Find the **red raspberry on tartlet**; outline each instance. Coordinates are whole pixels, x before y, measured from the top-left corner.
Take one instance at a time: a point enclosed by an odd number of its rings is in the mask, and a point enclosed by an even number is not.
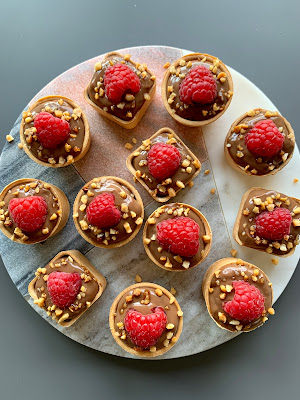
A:
[[[79,273],[53,272],[48,276],[47,284],[47,288],[51,298],[52,302],[57,306],[61,308],[69,307],[75,300],[80,290],[82,284],[81,277]]]
[[[200,104],[209,104],[213,102],[217,95],[217,86],[216,81],[212,73],[207,67],[203,65],[192,67],[181,83],[179,89],[179,93],[180,99],[183,103],[187,104],[191,104],[193,102]]]
[[[284,236],[290,234],[290,229],[292,221],[292,217],[290,211],[285,208],[276,207],[273,211],[265,211],[259,214],[255,219],[256,235],[262,238],[272,240],[280,240],[284,239]]]
[[[105,228],[112,227],[116,225],[120,222],[121,218],[121,213],[119,209],[115,205],[115,196],[111,193],[102,193],[94,198],[87,208],[86,213],[87,219],[89,223],[96,226],[100,228]]]
[[[162,247],[166,250],[174,254],[184,257],[191,257],[195,255],[198,251],[199,247],[199,225],[195,221],[188,217],[176,217],[178,218],[168,219],[163,221],[157,224],[157,240]]]
[[[148,153],[147,158],[148,166],[150,174],[155,178],[159,180],[163,180],[167,178],[172,176],[178,169],[180,165],[181,160],[181,156],[179,150],[174,146],[169,144],[163,143],[157,143],[152,146]]]
[[[167,317],[162,307],[156,307],[151,310],[153,313],[145,315],[133,309],[129,309],[125,318],[124,322],[126,331],[131,340],[135,345],[144,349],[151,348],[149,347],[154,346],[157,341],[162,334],[165,329],[167,322]]]
[[[12,219],[17,226],[23,231],[28,232],[32,232],[36,231],[42,227],[45,222],[48,211],[47,203],[43,197],[39,196],[30,196],[23,198],[12,198],[9,203],[9,212]]]
[[[263,157],[271,157],[279,153],[282,148],[284,141],[284,136],[279,130],[275,124],[271,119],[266,119],[256,123],[245,136],[245,143],[248,150],[256,156]]]
[[[223,307],[224,311],[232,317],[233,319],[244,322],[249,322],[253,321],[261,316],[264,311],[264,307],[265,299],[259,290],[259,289],[245,281],[240,280],[238,281],[234,281],[232,285],[235,291],[233,300],[226,302],[224,302]]]
[[[47,112],[41,112],[34,118],[34,126],[37,130],[37,138],[44,148],[55,149],[59,145],[64,142],[69,138],[70,131],[70,127],[69,123],[65,120],[58,118]]]
[[[117,63],[107,69],[105,73],[104,79],[105,91],[106,95],[110,102],[115,104],[120,103],[124,94],[136,94],[140,90],[141,86],[140,81],[137,75],[133,71],[133,70],[126,65],[119,63]]]

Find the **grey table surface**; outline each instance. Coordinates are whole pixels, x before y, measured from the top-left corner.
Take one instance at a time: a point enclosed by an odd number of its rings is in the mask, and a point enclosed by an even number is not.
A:
[[[294,127],[298,144],[300,144],[298,101],[299,81],[297,74],[300,65],[299,38],[299,2],[274,0],[244,2],[232,1],[156,1],[110,1],[84,0],[41,2],[37,0],[5,2],[1,0],[0,49],[1,126],[0,135],[0,149],[4,144],[6,135],[29,100],[48,82],[67,69],[87,59],[112,50],[137,45],[163,44],[217,55],[220,59],[246,76],[267,94]],[[23,299],[11,281],[2,263],[0,261],[1,300],[0,359],[0,397],[4,399],[82,399],[86,398],[127,399],[138,396],[144,400],[157,397],[170,399],[217,398],[242,398],[246,400],[254,397],[267,399],[297,398],[299,389],[300,350],[299,345],[299,267],[276,305],[276,315],[264,327],[249,334],[244,334],[223,345],[195,356],[174,360],[155,362],[122,359],[97,352],[79,345],[50,327]]]

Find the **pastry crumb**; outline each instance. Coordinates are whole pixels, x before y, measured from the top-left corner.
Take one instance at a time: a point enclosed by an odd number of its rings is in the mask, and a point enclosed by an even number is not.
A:
[[[233,257],[236,257],[237,253],[237,250],[233,249],[232,248],[230,252]]]
[[[126,143],[125,146],[126,149],[132,149],[133,147],[134,146],[130,143]]]
[[[296,183],[299,181],[297,178],[294,178],[293,182]]]
[[[210,170],[208,169],[204,171],[204,174],[207,175],[210,173]]]
[[[273,257],[272,262],[274,265],[278,265],[279,261],[278,259],[274,259]]]
[[[138,283],[141,283],[142,281],[142,279],[140,275],[136,275],[135,277],[135,281]]]
[[[191,180],[188,184],[189,187],[193,187],[194,186],[194,182],[192,181]]]
[[[162,67],[167,68],[170,66],[170,62],[168,62]]]
[[[210,191],[211,194],[215,194],[216,190],[215,188],[212,188]]]
[[[175,296],[177,291],[176,290],[174,287],[171,287],[170,291],[172,295],[174,295]]]
[[[137,143],[137,139],[136,138],[132,138],[132,141],[135,145]]]
[[[10,135],[6,135],[6,139],[9,143],[15,140],[14,139],[11,135]]]
[[[23,149],[23,144],[22,143],[18,143],[18,147],[21,149]]]

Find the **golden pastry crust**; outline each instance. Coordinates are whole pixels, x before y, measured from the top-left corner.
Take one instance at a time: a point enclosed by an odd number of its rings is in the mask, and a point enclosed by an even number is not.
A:
[[[175,120],[179,123],[186,126],[194,127],[198,127],[207,125],[217,120],[226,111],[230,104],[232,99],[232,94],[226,103],[224,109],[213,117],[206,120],[196,121],[186,119],[181,117],[175,113],[168,102],[167,93],[167,85],[171,72],[170,73],[171,68],[178,68],[180,65],[180,61],[183,60],[187,62],[195,60],[198,56],[204,57],[212,63],[217,60],[219,61],[219,67],[221,71],[225,74],[228,81],[229,87],[229,91],[233,92],[233,83],[231,75],[224,63],[223,63],[215,57],[207,54],[201,53],[193,53],[182,57],[177,60],[169,66],[164,75],[161,88],[161,93],[164,105],[167,111],[171,116]]]
[[[29,157],[34,161],[41,165],[48,167],[55,168],[59,168],[67,166],[72,164],[78,161],[84,157],[88,151],[90,146],[91,141],[89,124],[86,116],[82,109],[73,101],[67,97],[56,95],[51,95],[38,99],[34,104],[30,105],[27,111],[31,112],[38,106],[42,103],[47,102],[53,101],[57,101],[61,99],[65,101],[69,104],[75,109],[80,110],[82,119],[84,124],[84,138],[82,148],[80,153],[76,156],[75,156],[71,162],[67,162],[63,164],[58,163],[52,164],[41,160],[34,155],[29,148],[25,138],[24,131],[25,119],[23,115],[20,127],[20,139],[24,150]]]
[[[109,323],[111,332],[116,342],[126,351],[137,356],[149,358],[159,356],[165,353],[171,349],[175,345],[179,338],[181,334],[183,325],[183,314],[180,307],[178,302],[174,296],[165,288],[156,284],[147,282],[143,282],[132,285],[125,289],[117,296],[112,305],[110,310],[109,317]],[[126,344],[120,337],[116,335],[115,326],[115,316],[118,304],[123,295],[132,290],[140,288],[144,288],[151,288],[155,290],[160,289],[172,302],[172,303],[176,305],[177,311],[180,315],[177,320],[179,321],[177,331],[175,335],[170,342],[168,346],[154,351],[146,350],[138,351],[131,347]]]
[[[150,105],[155,95],[156,91],[156,81],[155,81],[149,92],[149,99],[145,101],[143,105],[134,117],[129,121],[125,121],[105,111],[91,100],[88,94],[88,86],[84,91],[84,97],[87,102],[101,115],[107,118],[121,126],[127,129],[132,129],[136,127],[140,121]],[[117,52],[111,52],[106,55],[104,60],[111,56],[118,56],[123,58],[124,56]],[[130,60],[128,60],[131,64],[135,65],[135,63]],[[148,69],[147,70],[152,76],[153,74]]]
[[[98,284],[99,289],[94,299],[90,304],[89,308],[99,299],[106,287],[107,283],[105,278],[89,261],[85,256],[77,250],[69,250],[67,251],[63,251],[59,253],[51,260],[49,264],[51,263],[55,263],[55,261],[63,257],[70,256],[80,265],[82,265],[87,268],[90,273],[95,279]],[[39,277],[35,277],[29,284],[28,289],[28,293],[34,300],[38,300],[37,294],[35,290],[35,284],[38,278]],[[88,308],[86,308],[83,312],[74,318],[69,321],[64,321],[58,322],[61,326],[68,327],[72,325],[82,316],[84,312],[86,312]]]

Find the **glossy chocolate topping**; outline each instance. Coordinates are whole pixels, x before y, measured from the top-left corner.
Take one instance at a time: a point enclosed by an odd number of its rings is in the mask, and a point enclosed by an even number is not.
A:
[[[69,321],[81,314],[89,307],[95,298],[99,290],[99,284],[87,268],[79,264],[70,256],[56,259],[44,268],[39,268],[36,274],[38,276],[34,286],[34,290],[39,298],[44,298],[45,300],[43,308],[47,311],[52,318],[58,320],[65,314],[69,314],[69,317],[65,319],[65,322]],[[80,274],[82,281],[81,291],[71,306],[62,309],[60,314],[59,308],[54,306],[52,310],[50,309],[53,305],[50,295],[47,288],[47,277],[53,272],[57,272],[76,273]]]
[[[136,150],[137,156],[133,157],[131,162],[135,170],[141,172],[141,177],[152,193],[154,195],[158,197],[165,197],[172,193],[174,197],[181,187],[177,186],[177,182],[182,182],[185,186],[194,176],[196,172],[200,167],[200,163],[188,149],[183,144],[180,140],[176,139],[173,135],[167,132],[161,132],[159,135],[151,139],[150,146],[142,146]],[[162,182],[153,177],[150,173],[147,163],[147,159],[148,153],[152,145],[157,143],[171,143],[179,150],[181,157],[181,164],[176,172],[167,181],[166,179]]]
[[[249,194],[245,202],[244,203],[239,223],[238,236],[242,243],[246,246],[262,250],[279,255],[287,255],[299,242],[300,226],[294,226],[295,222],[291,224],[290,231],[290,235],[279,241],[274,241],[261,238],[258,237],[255,232],[255,217],[260,213],[264,211],[271,211],[279,206],[287,209],[292,213],[292,217],[296,222],[299,221],[300,213],[300,200],[298,200],[275,191],[270,191],[262,189],[254,189]],[[262,204],[254,204],[256,203],[260,203],[260,200]]]
[[[31,111],[31,115],[28,117],[33,119],[40,112],[45,111],[53,114],[53,116],[60,116],[62,111],[62,115],[60,118],[67,120],[70,126],[70,135],[67,141],[60,144],[54,149],[44,148],[37,138],[34,126],[34,120],[28,123],[24,122],[24,128],[23,133],[29,149],[36,158],[44,162],[52,164],[60,164],[71,163],[74,158],[79,155],[82,150],[85,133],[85,128],[80,109],[76,109],[64,99],[60,99],[49,101],[46,100],[40,103]]]
[[[115,316],[115,331],[118,332],[121,338],[125,334],[124,342],[129,346],[133,348],[138,348],[131,340],[124,327],[124,320],[129,309],[133,309],[145,315],[151,314],[153,308],[158,307],[162,307],[166,313],[167,319],[167,324],[173,324],[175,328],[169,329],[165,329],[155,346],[157,350],[165,347],[164,341],[168,342],[172,340],[172,337],[176,335],[178,328],[179,318],[177,314],[179,310],[174,302],[170,305],[170,298],[164,292],[160,297],[156,293],[156,289],[149,287],[143,287],[131,290],[122,296],[117,306]],[[123,325],[119,327],[117,324],[121,322]]]
[[[234,127],[233,128],[230,135],[226,138],[226,143],[229,154],[235,163],[242,167],[254,175],[264,175],[278,168],[292,156],[295,145],[292,139],[292,137],[283,117],[277,113],[278,115],[269,117],[283,134],[285,138],[282,149],[279,153],[272,157],[257,157],[247,149],[245,142],[245,136],[254,125],[259,121],[267,119],[265,115],[267,110],[256,110],[256,114],[253,116],[248,116],[242,119],[238,123],[238,128]],[[239,131],[239,125],[243,125],[249,126],[240,129]]]
[[[61,213],[60,204],[51,189],[51,186],[38,180],[32,180],[32,182],[15,186],[8,190],[3,199],[4,205],[1,206],[1,212],[0,219],[2,219],[4,227],[5,227],[11,236],[15,235],[15,237],[20,239],[27,243],[34,243],[47,239],[59,221],[59,213]],[[40,196],[44,198],[47,204],[48,210],[47,216],[44,224],[39,230],[32,232],[22,232],[13,221],[8,210],[10,200],[14,198],[24,198],[31,196]]]
[[[218,324],[231,331],[247,331],[252,330],[263,324],[264,319],[272,305],[272,288],[267,277],[263,272],[253,265],[246,263],[239,264],[235,263],[230,263],[220,268],[213,276],[210,286],[212,293],[209,293],[209,306],[211,314]],[[235,320],[223,310],[223,304],[234,299],[234,288],[229,292],[220,290],[228,285],[232,287],[232,283],[239,280],[243,280],[259,289],[259,290],[265,298],[265,313],[254,321],[243,322]],[[223,298],[225,292],[225,299],[220,298],[220,294]],[[226,318],[219,314],[222,313]]]
[[[117,243],[126,240],[134,231],[138,225],[136,222],[142,224],[141,216],[142,214],[142,206],[135,198],[133,194],[128,187],[111,179],[100,178],[99,181],[97,178],[84,186],[80,193],[81,199],[78,210],[78,221],[84,233],[97,243],[110,244]],[[90,224],[86,216],[86,209],[94,198],[102,193],[112,193],[115,198],[115,206],[120,210],[122,217],[118,224],[110,228],[98,228]]]
[[[185,119],[196,121],[208,120],[223,111],[232,94],[229,85],[227,77],[221,76],[225,79],[223,83],[219,78],[219,74],[223,73],[223,69],[217,64],[218,60],[214,58],[201,56],[196,56],[190,60],[191,65],[187,62],[182,66],[179,65],[173,73],[170,73],[166,89],[169,106],[174,110],[176,114]],[[185,104],[180,100],[179,91],[180,85],[190,70],[192,68],[199,65],[204,65],[211,70],[216,79],[217,91],[217,96],[212,104],[199,104],[194,102],[191,104]],[[168,91],[168,87],[173,87],[172,91]],[[173,97],[175,93],[177,96]]]
[[[94,72],[92,79],[88,87],[87,92],[90,100],[104,111],[117,117],[125,121],[130,121],[142,107],[145,101],[150,101],[145,99],[143,95],[147,96],[154,84],[154,80],[150,79],[152,75],[147,70],[147,66],[145,69],[145,64],[137,64],[126,58],[126,61],[122,56],[115,54],[107,56],[101,64],[102,68]],[[105,73],[108,68],[117,63],[121,63],[127,65],[135,74],[139,76],[141,86],[139,92],[133,95],[134,99],[128,100],[126,98],[126,94],[131,94],[130,90],[123,94],[122,101],[117,105],[110,102],[106,95],[105,90],[104,81]]]
[[[186,206],[179,203],[171,203],[161,207],[152,214],[149,218],[155,218],[155,224],[151,224],[147,223],[147,227],[144,240],[149,238],[151,242],[147,245],[152,255],[157,261],[160,264],[173,270],[184,270],[188,268],[191,268],[199,263],[203,257],[206,245],[204,242],[202,237],[207,234],[203,221],[198,214]],[[178,255],[172,253],[162,248],[156,238],[157,234],[157,224],[165,220],[180,217],[178,216],[188,217],[194,220],[199,226],[199,248],[197,253],[192,257],[178,257]]]

